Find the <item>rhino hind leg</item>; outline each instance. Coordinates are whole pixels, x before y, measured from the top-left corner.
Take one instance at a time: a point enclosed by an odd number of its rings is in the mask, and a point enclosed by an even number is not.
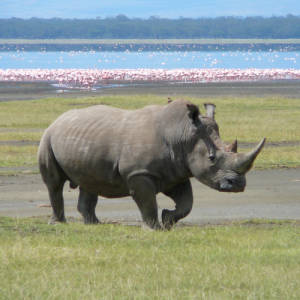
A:
[[[98,196],[87,192],[80,188],[80,190],[77,208],[83,217],[85,225],[86,224],[95,224],[99,223],[99,221],[97,217],[96,218],[95,209],[97,204],[98,198]]]
[[[47,187],[51,205],[53,213],[51,218],[49,221],[50,224],[53,224],[57,222],[66,222],[64,211],[63,186],[66,180],[66,176],[59,166],[54,157],[52,151],[47,151],[47,148],[46,151],[40,151],[39,156],[39,164],[41,175]]]
[[[156,188],[154,183],[149,177],[136,175],[130,179],[129,183],[130,193],[132,197],[136,203],[141,213],[144,224],[152,229],[161,229],[158,218],[158,212],[156,198]]]
[[[177,185],[167,192],[164,193],[174,201],[176,205],[174,210],[170,210],[164,209],[162,212],[162,221],[164,228],[169,229],[177,222],[181,219],[187,216],[190,212],[192,208],[193,204],[193,197],[191,184],[189,179],[186,181]]]
[[[66,220],[64,212],[64,207],[63,190],[64,182],[63,182],[58,185],[47,185],[50,200],[53,212],[52,216],[49,221],[49,224],[54,224],[57,222],[66,222]]]

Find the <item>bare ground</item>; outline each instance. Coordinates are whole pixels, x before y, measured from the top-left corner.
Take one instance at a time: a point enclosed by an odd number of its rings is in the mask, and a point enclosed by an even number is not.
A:
[[[295,169],[257,170],[250,171],[247,177],[248,181],[245,192],[236,194],[230,193],[221,193],[207,187],[193,179],[192,181],[195,199],[193,209],[190,215],[183,220],[184,223],[200,224],[215,223],[220,223],[231,220],[240,220],[252,218],[279,219],[300,219],[300,168]],[[51,211],[46,188],[38,174],[36,175],[0,176],[0,216],[7,216],[20,217],[50,215]],[[109,199],[99,198],[97,209],[97,214],[102,221],[111,221],[125,223],[137,223],[141,220],[139,212],[134,202],[130,197],[119,199]],[[80,216],[76,210],[78,191],[70,190],[66,184],[64,193],[65,197],[66,217],[78,217]],[[162,208],[174,208],[173,202],[162,194],[158,194],[158,201],[160,212]]]

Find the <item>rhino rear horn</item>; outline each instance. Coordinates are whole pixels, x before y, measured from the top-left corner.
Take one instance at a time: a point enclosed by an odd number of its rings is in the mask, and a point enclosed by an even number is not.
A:
[[[235,168],[238,172],[243,174],[250,170],[252,166],[254,161],[258,155],[261,151],[265,143],[266,139],[267,138],[263,138],[257,146],[251,151],[247,153],[243,154],[244,153],[238,154],[238,159]]]
[[[228,152],[237,153],[238,145],[238,143],[236,139],[234,142],[229,145],[226,146],[226,151]]]
[[[210,118],[214,120],[215,112],[215,110],[216,106],[214,104],[210,103],[205,103],[204,106],[206,110],[206,117]]]

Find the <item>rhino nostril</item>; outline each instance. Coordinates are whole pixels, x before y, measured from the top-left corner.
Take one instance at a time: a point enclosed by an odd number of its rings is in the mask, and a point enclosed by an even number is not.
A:
[[[233,181],[230,179],[227,180],[228,184],[233,185]]]
[[[209,157],[210,160],[213,161],[215,160],[215,155],[214,154],[210,154]]]

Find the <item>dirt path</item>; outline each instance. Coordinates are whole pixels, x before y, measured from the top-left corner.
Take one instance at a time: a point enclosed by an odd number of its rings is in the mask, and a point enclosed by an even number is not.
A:
[[[300,168],[294,169],[251,171],[247,177],[247,187],[245,193],[235,194],[219,193],[193,180],[193,186],[195,199],[193,209],[190,215],[184,219],[184,223],[202,224],[213,223],[219,223],[230,220],[235,220],[252,218],[283,219],[300,219]],[[39,175],[21,175],[19,176],[0,176],[0,215],[18,217],[31,216],[50,215],[51,208],[47,207],[49,203],[46,189]],[[130,198],[116,199],[106,199],[100,198],[97,207],[97,214],[102,221],[113,221],[127,223],[135,223],[140,221],[140,214],[134,202]],[[76,208],[78,191],[70,190],[66,184],[65,193],[66,217],[79,217]],[[159,208],[173,208],[173,202],[159,193],[158,200]]]

